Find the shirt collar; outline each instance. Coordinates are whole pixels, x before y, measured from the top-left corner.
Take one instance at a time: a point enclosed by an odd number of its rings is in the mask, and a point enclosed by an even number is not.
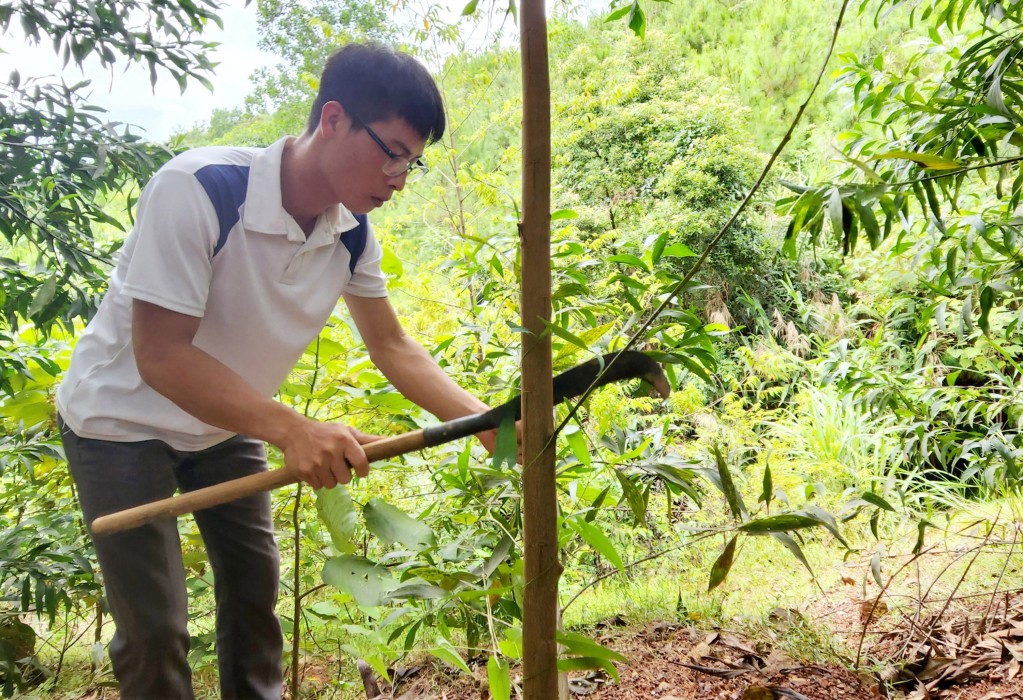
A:
[[[336,243],[342,233],[356,227],[358,223],[353,214],[339,203],[329,207],[321,214],[308,240],[301,228],[284,208],[282,203],[281,172],[282,159],[285,146],[291,137],[285,136],[268,147],[257,152],[251,163],[242,224],[246,230],[277,235],[284,235],[296,242],[307,242],[309,246],[326,245]]]

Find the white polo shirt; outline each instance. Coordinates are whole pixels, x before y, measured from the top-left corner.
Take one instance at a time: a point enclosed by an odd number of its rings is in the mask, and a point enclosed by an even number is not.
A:
[[[117,441],[162,440],[178,450],[204,450],[234,435],[199,421],[143,382],[135,363],[131,335],[132,300],[143,300],[180,313],[202,318],[193,343],[235,371],[260,394],[272,397],[308,345],[322,329],[343,293],[366,297],[386,297],[385,279],[379,266],[383,254],[367,222],[362,226],[353,214],[339,205],[322,214],[308,238],[281,204],[281,160],[286,138],[265,149],[216,147],[196,149],[175,157],[152,178],[139,199],[134,229],[127,238],[98,312],[79,338],[69,368],[57,392],[57,407],[68,426],[80,437]]]

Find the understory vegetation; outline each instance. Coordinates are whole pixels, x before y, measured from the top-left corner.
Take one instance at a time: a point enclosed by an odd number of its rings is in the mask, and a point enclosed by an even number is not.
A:
[[[563,649],[566,669],[601,668],[613,677],[618,657],[589,638],[593,626],[619,616],[630,622],[664,619],[757,627],[774,611],[843,595],[896,607],[1015,588],[1020,572],[1023,272],[1019,246],[1022,2],[870,0],[848,7],[839,1],[692,0],[623,6],[614,19],[559,7],[550,21],[553,164],[553,340],[555,373],[631,344],[663,363],[673,394],[662,400],[638,385],[608,385],[579,405],[557,407]],[[10,79],[0,87],[0,247],[0,685],[5,695],[73,697],[114,682],[104,647],[112,632],[94,556],[63,461],[52,398],[81,326],[93,313],[142,184],[177,149],[213,144],[266,145],[303,127],[323,48],[354,37],[403,41],[433,67],[445,96],[450,130],[427,154],[431,172],[373,217],[394,302],[407,328],[458,382],[493,406],[516,396],[520,345],[519,234],[521,75],[506,8],[469,6],[463,22],[506,34],[470,44],[430,6],[272,0],[258,3],[262,42],[281,57],[279,69],[255,75],[249,101],[158,145],[102,121],[70,87]],[[522,646],[522,495],[513,439],[505,430],[495,456],[464,440],[374,465],[371,478],[326,492],[293,485],[273,494],[282,558],[281,608],[290,691],[302,697],[356,698],[362,694],[356,659],[384,677],[394,665],[429,656],[459,670],[486,664],[495,699],[510,688]],[[278,394],[303,414],[389,436],[436,422],[393,390],[371,363],[342,305]],[[121,1],[96,17],[97,34],[77,33],[24,2],[0,7],[0,24],[55,37],[74,63],[91,54],[150,62],[156,79],[202,80],[209,70],[199,38],[167,56],[140,41],[122,19],[146,3]],[[212,577],[197,529],[187,516],[179,523],[191,601],[192,661],[198,684],[216,688]],[[809,629],[787,640],[794,655],[830,654],[866,669],[881,663]],[[182,32],[201,29],[214,3],[181,3],[160,12]],[[792,138],[753,199],[719,237],[793,122]],[[846,12],[823,84],[802,111],[842,10]],[[926,596],[912,594],[910,571],[934,585]]]

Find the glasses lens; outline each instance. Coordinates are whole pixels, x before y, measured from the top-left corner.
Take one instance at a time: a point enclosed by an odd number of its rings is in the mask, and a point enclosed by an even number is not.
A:
[[[407,178],[407,182],[413,182],[420,179],[428,172],[428,168],[425,163],[425,162],[420,159],[412,163],[410,166],[409,174]]]
[[[408,169],[408,161],[400,158],[390,158],[384,165],[383,170],[384,174],[390,177],[396,177],[402,175]]]
[[[390,177],[396,177],[407,174],[407,181],[414,181],[425,175],[428,169],[424,161],[421,158],[411,162],[405,159],[391,159],[384,165],[383,170],[384,174]]]

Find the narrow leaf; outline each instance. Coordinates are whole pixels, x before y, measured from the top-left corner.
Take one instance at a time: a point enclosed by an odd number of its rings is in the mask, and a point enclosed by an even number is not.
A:
[[[708,591],[712,590],[722,583],[725,579],[733,563],[738,535],[734,535],[726,545],[724,549],[715,562],[711,570]]]
[[[861,497],[869,503],[885,510],[892,512],[896,512],[896,509],[882,497],[872,492],[864,492]]]
[[[577,518],[568,519],[568,524],[582,536],[584,540],[618,569],[624,573],[624,565],[620,555],[610,539],[598,526]]]
[[[738,522],[742,521],[747,511],[733,480],[724,455],[720,445],[716,444],[714,447],[714,454],[718,473],[720,481],[720,487],[728,503],[734,519]]]
[[[961,168],[962,164],[958,161],[945,158],[930,154],[922,153],[918,153],[902,150],[892,150],[876,156],[876,160],[895,159],[909,160],[918,164],[927,169],[940,170],[948,170]]]
[[[772,532],[770,535],[782,544],[795,556],[797,560],[801,562],[808,571],[812,577],[816,578],[813,570],[803,552],[794,538],[788,534],[783,532]]]
[[[623,497],[627,502],[633,512],[636,524],[644,522],[646,510],[646,504],[641,493],[638,488],[625,473],[616,469],[615,474],[618,479],[623,491]]]

